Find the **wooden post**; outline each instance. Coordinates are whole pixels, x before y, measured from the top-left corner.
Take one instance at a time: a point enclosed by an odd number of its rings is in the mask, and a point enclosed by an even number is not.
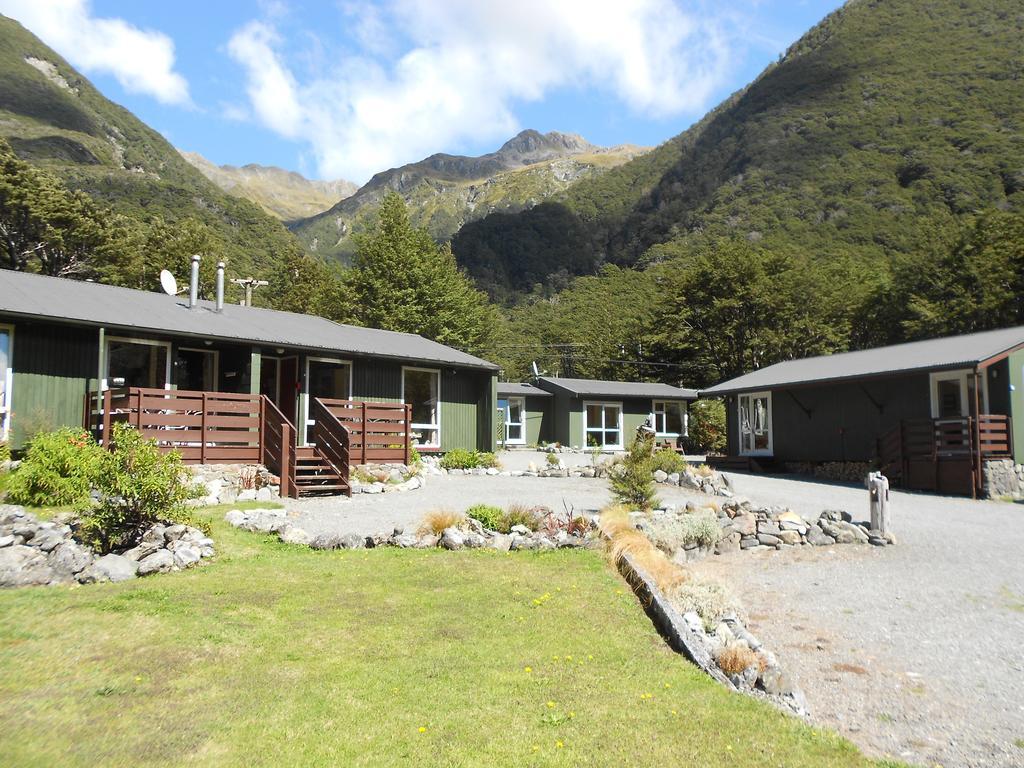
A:
[[[104,446],[109,449],[110,435],[110,421],[111,399],[111,392],[109,388],[103,391],[103,404],[101,416],[101,440]]]
[[[889,507],[889,481],[881,472],[873,472],[868,475],[867,484],[869,490],[870,518],[871,529],[879,532],[886,537],[890,532]]]
[[[201,431],[200,442],[200,464],[206,464],[206,441],[207,405],[207,393],[204,390],[201,401],[202,408],[201,415],[201,423],[200,427]]]
[[[367,427],[366,406],[366,402],[365,400],[361,402],[361,464],[366,465],[367,441]]]
[[[143,397],[141,389],[135,389],[135,429],[141,433],[141,415],[143,408]],[[129,405],[131,402],[131,396],[128,399]]]
[[[266,415],[263,396],[259,396],[258,402],[258,454],[260,458],[260,463],[266,466],[266,442],[265,438],[266,432]]]
[[[405,404],[403,411],[404,421],[403,425],[404,439],[404,464],[408,467],[410,460],[410,454],[411,434],[410,430],[411,412],[411,405]]]
[[[282,442],[281,451],[280,486],[280,493],[281,497],[287,497],[291,496],[292,484],[294,481],[291,471],[291,455],[293,448],[292,443],[294,439],[291,433],[292,429],[291,425],[286,420],[282,420],[281,431]]]
[[[974,412],[974,431],[972,436],[974,444],[974,466],[976,471],[972,493],[972,498],[976,498],[983,490],[981,487],[983,480],[983,473],[981,449],[980,420],[980,390],[981,386],[979,370],[976,368],[974,372],[974,402],[972,405]]]

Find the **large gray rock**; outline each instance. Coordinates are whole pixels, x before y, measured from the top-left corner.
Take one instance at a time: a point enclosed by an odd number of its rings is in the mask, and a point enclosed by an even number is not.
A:
[[[779,696],[783,695],[792,694],[797,689],[791,678],[779,667],[769,667],[761,674],[761,683],[764,690],[771,695]]]
[[[48,553],[54,549],[64,541],[65,537],[62,531],[54,526],[43,524],[35,531],[35,535],[28,540],[32,547]]]
[[[815,546],[825,546],[832,545],[836,542],[833,538],[827,535],[816,525],[812,525],[808,529],[806,536],[808,543]]]
[[[95,560],[88,571],[96,575],[95,581],[105,581],[120,582],[135,578],[138,568],[138,563],[124,556],[115,554],[107,554]]]
[[[311,536],[304,529],[290,525],[279,533],[279,538],[283,543],[307,546],[311,540]]]
[[[174,566],[174,557],[171,552],[165,549],[160,549],[144,558],[139,561],[137,575],[144,576],[153,573],[163,573],[171,571]]]
[[[738,515],[732,519],[731,526],[743,537],[755,536],[757,532],[757,520],[755,515],[750,513],[745,513]]]
[[[5,504],[0,504],[0,525],[10,525],[24,519],[27,514],[25,508],[19,505]]]
[[[507,552],[510,550],[512,543],[512,536],[503,534],[497,533],[492,537],[491,544],[492,548],[502,552]]]
[[[455,527],[450,527],[445,529],[441,537],[440,543],[442,547],[451,550],[457,550],[462,548],[465,543],[465,535]]]
[[[231,525],[239,528],[246,519],[246,514],[244,511],[237,509],[232,509],[225,514],[224,520]]]
[[[187,545],[175,548],[172,555],[173,559],[173,563],[176,568],[182,569],[187,568],[196,563],[200,560],[202,556],[199,548]]]
[[[668,478],[668,474],[661,469],[654,471],[653,476],[654,481],[658,483],[662,483],[666,482]]]
[[[340,539],[340,547],[346,549],[361,549],[366,547],[368,542],[366,537],[353,533],[343,535]]]
[[[47,558],[38,550],[32,547],[21,545],[14,545],[0,549],[0,587],[17,587],[47,584],[54,580],[55,575],[47,562]]]
[[[776,546],[783,541],[778,537],[770,534],[757,534],[757,540],[761,545],[770,546]]]
[[[93,562],[93,555],[91,550],[71,540],[65,540],[51,551],[47,559],[50,567],[58,577],[69,580],[86,568]]]

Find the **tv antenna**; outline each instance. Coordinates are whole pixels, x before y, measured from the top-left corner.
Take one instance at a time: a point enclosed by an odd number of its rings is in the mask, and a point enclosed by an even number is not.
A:
[[[178,294],[178,288],[176,279],[172,273],[167,269],[163,269],[160,271],[159,278],[161,287],[165,293],[171,296],[174,296]]]
[[[241,303],[244,306],[252,306],[252,296],[254,288],[268,286],[269,282],[265,280],[260,280],[251,278],[241,278],[231,279],[231,283],[242,286],[245,292],[245,297]]]

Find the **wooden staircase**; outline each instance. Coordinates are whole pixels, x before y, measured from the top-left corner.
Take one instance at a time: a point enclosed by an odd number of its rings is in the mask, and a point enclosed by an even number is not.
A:
[[[351,491],[347,478],[342,477],[326,458],[314,447],[296,447],[293,482],[295,496],[334,495],[343,494],[350,495]]]

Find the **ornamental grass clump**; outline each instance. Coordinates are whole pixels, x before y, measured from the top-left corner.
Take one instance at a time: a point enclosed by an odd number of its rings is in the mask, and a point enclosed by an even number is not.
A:
[[[602,511],[599,522],[600,529],[608,538],[608,554],[613,563],[617,564],[624,556],[629,555],[632,561],[650,577],[662,592],[667,592],[678,587],[690,579],[689,572],[669,561],[662,552],[655,548],[644,534],[634,528],[629,516],[629,508],[619,505],[609,507]]]
[[[513,526],[522,526],[532,531],[536,531],[540,526],[543,518],[550,510],[543,507],[530,507],[520,504],[513,504],[506,509],[502,517],[499,532],[508,534]]]
[[[466,517],[463,513],[450,510],[434,510],[426,514],[421,523],[419,530],[420,534],[427,534],[440,535],[449,527],[461,528],[466,522]]]
[[[744,643],[737,642],[731,644],[718,653],[716,660],[719,667],[728,675],[734,675],[741,674],[750,667],[756,667],[760,673],[767,668],[767,661],[764,656],[757,653]]]
[[[649,536],[656,547],[671,555],[679,549],[696,544],[702,547],[712,547],[721,539],[722,531],[717,516],[713,510],[702,510],[696,513],[656,518],[649,520]]]
[[[114,425],[112,436],[113,450],[101,452],[94,478],[97,500],[80,502],[81,521],[80,536],[102,552],[128,548],[137,544],[147,529],[158,522],[197,525],[184,503],[201,495],[202,487],[191,482],[177,452],[162,452],[154,441],[145,439],[134,427],[122,423]]]
[[[494,453],[457,448],[444,454],[440,461],[440,466],[445,469],[497,468],[499,463]]]
[[[25,458],[9,478],[7,494],[9,502],[31,506],[63,506],[83,503],[88,500],[99,470],[100,461],[105,452],[85,430],[66,427],[54,431],[35,434],[29,445]]]
[[[609,474],[612,495],[616,502],[638,510],[647,511],[653,508],[658,502],[652,477],[652,466],[654,439],[653,433],[641,432],[635,438],[626,457],[622,462],[611,467]]]

